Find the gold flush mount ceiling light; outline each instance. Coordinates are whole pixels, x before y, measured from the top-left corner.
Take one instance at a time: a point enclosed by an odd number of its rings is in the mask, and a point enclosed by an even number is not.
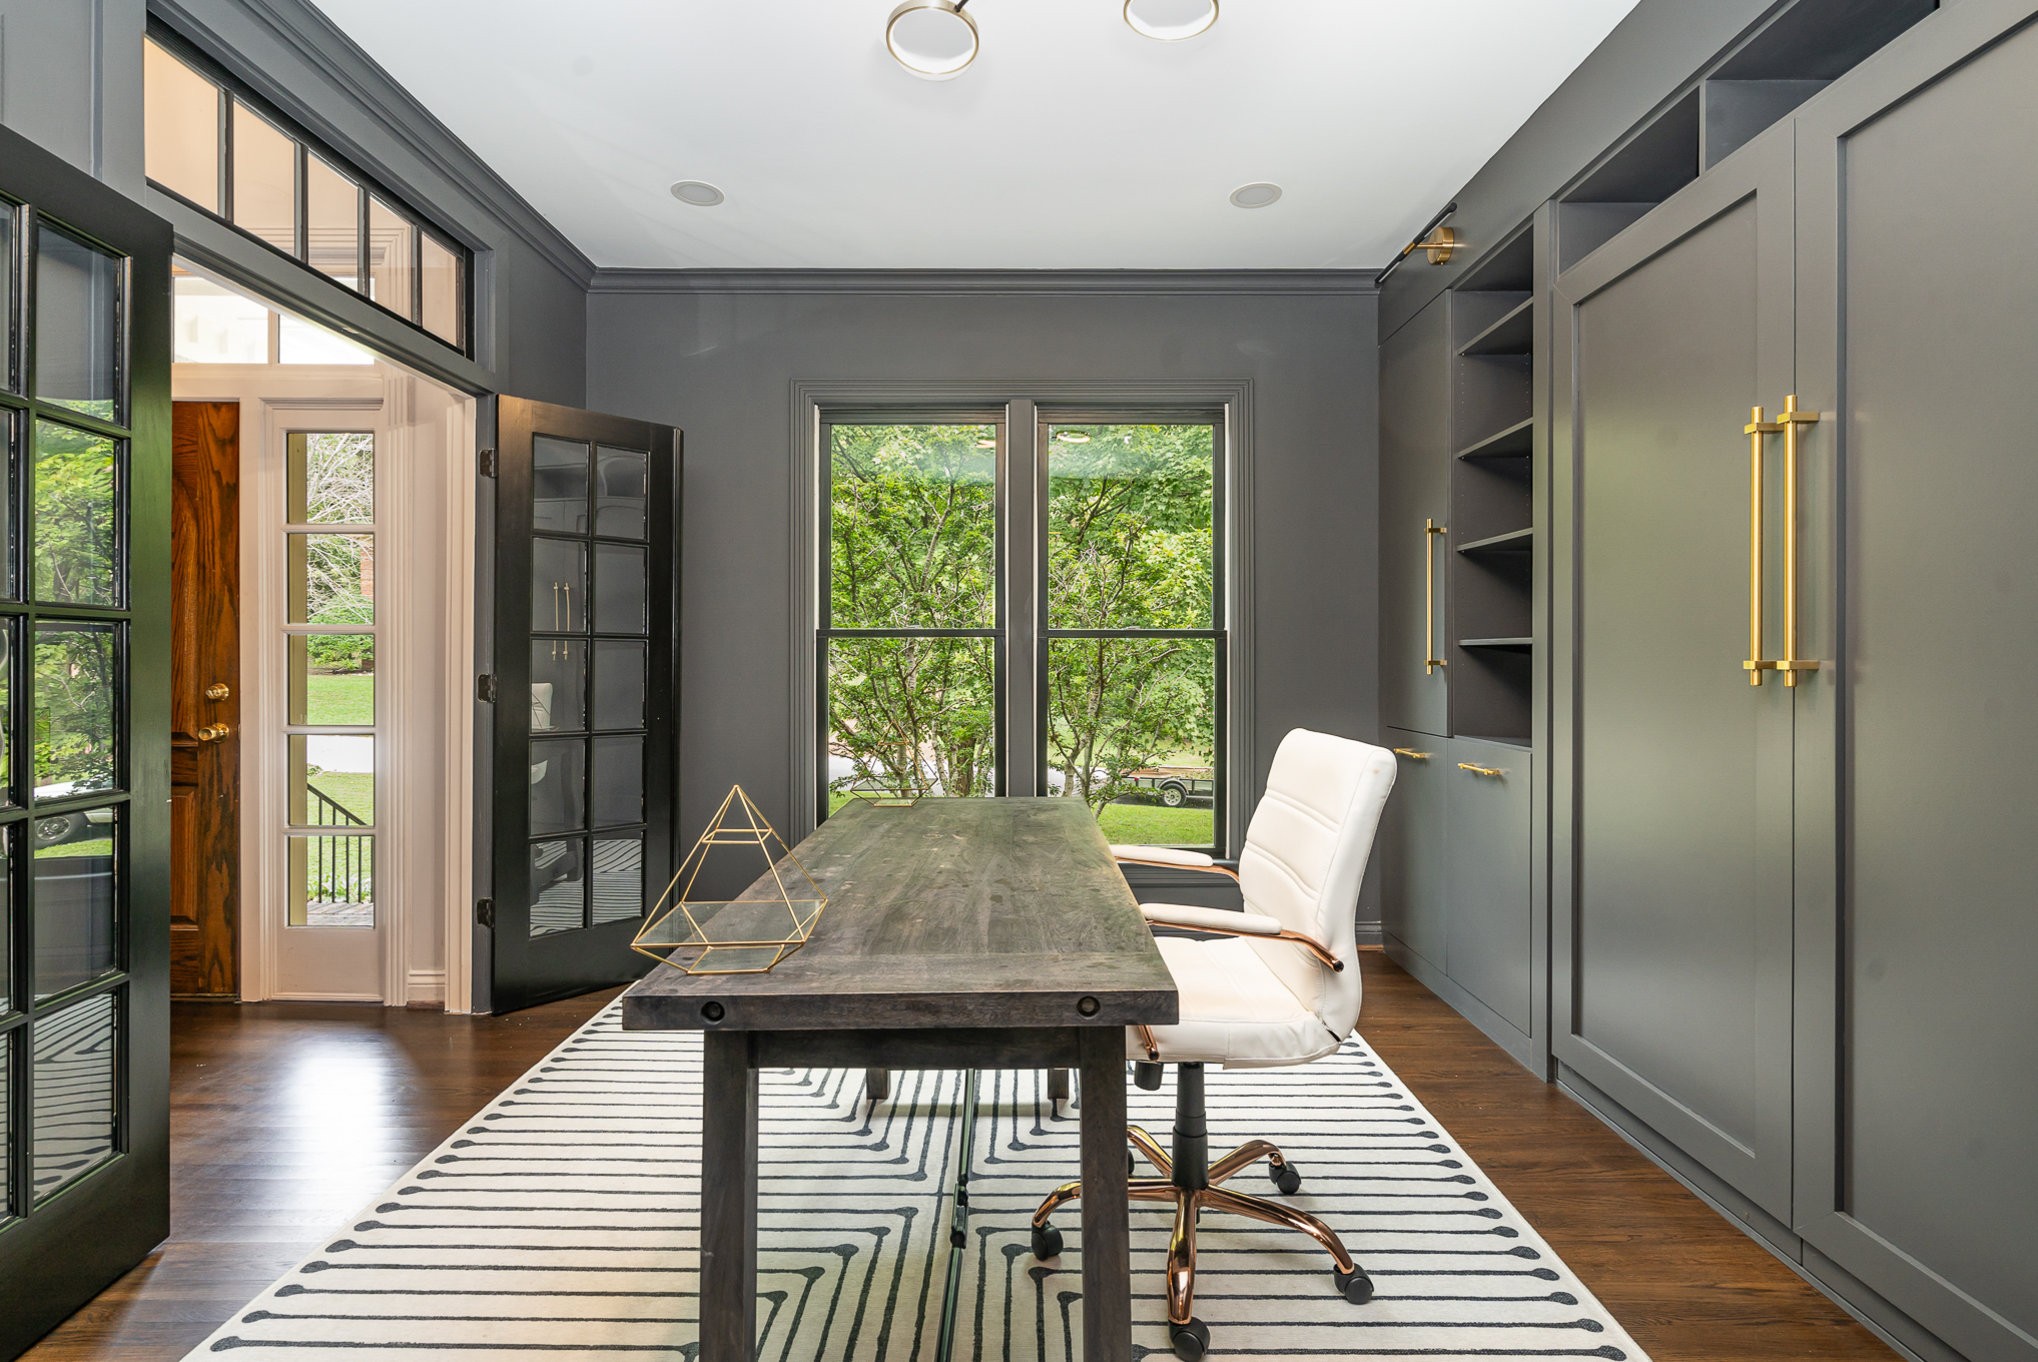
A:
[[[949,80],[969,66],[979,52],[980,40],[975,22],[964,10],[970,0],[905,0],[892,11],[885,28],[886,47],[897,62],[916,75],[933,80]],[[1209,30],[1217,22],[1220,0],[1124,0],[1123,16],[1128,26],[1143,36],[1163,42],[1193,38]]]
[[[1123,11],[1125,22],[1135,31],[1146,37],[1163,41],[1177,41],[1195,37],[1209,30],[1217,21],[1219,14],[1219,0],[1125,0]]]
[[[892,12],[886,26],[885,40],[892,57],[908,70],[926,79],[945,80],[956,76],[973,61],[980,47],[976,24],[963,9],[968,0],[906,0]]]

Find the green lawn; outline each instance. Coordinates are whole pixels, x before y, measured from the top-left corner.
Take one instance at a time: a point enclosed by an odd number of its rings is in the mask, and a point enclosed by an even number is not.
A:
[[[78,858],[111,856],[113,848],[110,836],[65,843],[39,849],[36,855],[54,858]]]
[[[374,819],[373,773],[321,771],[310,777],[310,784],[329,798],[342,805],[365,822],[373,823]]]
[[[1120,803],[1106,805],[1098,820],[1108,840],[1118,844],[1164,845],[1206,847],[1212,843],[1213,813],[1209,806],[1194,806],[1172,809],[1157,804]],[[853,796],[834,791],[830,797],[830,813],[840,810]]]
[[[374,674],[370,672],[356,673],[312,673],[306,677],[307,722],[323,725],[372,725],[374,721]]]
[[[1109,841],[1119,844],[1208,847],[1213,839],[1214,817],[1211,807],[1193,805],[1172,809],[1156,804],[1115,802],[1104,807],[1098,820]]]

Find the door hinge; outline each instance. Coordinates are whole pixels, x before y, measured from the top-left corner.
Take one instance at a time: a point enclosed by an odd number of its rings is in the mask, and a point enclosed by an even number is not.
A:
[[[478,457],[478,470],[479,476],[490,478],[496,477],[498,473],[498,462],[496,450],[490,448],[479,450]]]
[[[495,926],[495,901],[491,898],[482,898],[477,901],[476,908],[476,920],[478,925],[492,930]]]
[[[477,677],[477,685],[476,690],[478,699],[482,702],[491,704],[496,702],[498,694],[497,678],[495,674],[482,674]]]

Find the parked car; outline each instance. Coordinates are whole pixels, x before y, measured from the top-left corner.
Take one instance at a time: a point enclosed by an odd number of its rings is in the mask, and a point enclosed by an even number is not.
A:
[[[102,836],[114,819],[114,809],[107,807],[35,816],[31,821],[34,847],[38,849]],[[37,803],[50,802],[92,793],[98,786],[76,782],[63,782],[35,788],[34,796]]]

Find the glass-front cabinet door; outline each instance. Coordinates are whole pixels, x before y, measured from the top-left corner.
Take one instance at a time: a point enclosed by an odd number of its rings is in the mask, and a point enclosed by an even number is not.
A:
[[[493,798],[489,828],[493,881],[476,983],[491,1010],[502,1011],[623,981],[642,973],[646,962],[629,943],[670,876],[677,804],[678,431],[666,427],[503,397],[497,411],[499,467],[495,494]]]
[[[0,1355],[14,1355],[142,1258],[167,1232],[169,337],[169,231],[163,223],[37,148],[0,129],[0,440],[6,472],[0,498]]]

